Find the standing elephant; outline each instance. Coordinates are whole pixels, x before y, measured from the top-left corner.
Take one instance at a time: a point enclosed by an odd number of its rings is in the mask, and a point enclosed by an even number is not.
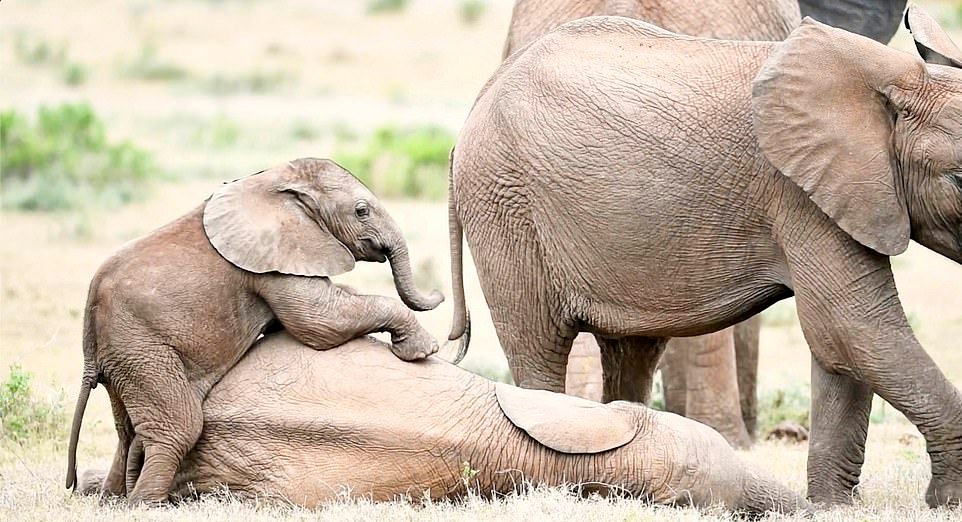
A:
[[[962,500],[962,397],[930,359],[913,334],[899,300],[888,257],[903,253],[911,239],[959,263],[962,255],[962,54],[932,18],[911,7],[906,18],[926,62],[863,37],[807,19],[785,42],[736,42],[680,36],[625,17],[595,17],[568,23],[511,56],[485,85],[462,130],[454,153],[450,188],[455,308],[452,337],[457,338],[466,321],[460,276],[462,232],[467,237],[498,335],[522,385],[562,391],[566,356],[577,332],[586,331],[655,358],[666,338],[720,331],[794,294],[802,328],[813,355],[812,429],[808,471],[810,497],[823,503],[849,502],[861,468],[873,391],[904,413],[924,434],[933,469],[926,499],[933,506]]]
[[[517,0],[503,52],[505,58],[563,23],[588,16],[615,15],[644,20],[675,33],[711,38],[766,41],[783,40],[801,21],[799,12],[825,22],[887,43],[897,29],[907,0],[856,0],[840,1],[814,0],[714,0],[699,2],[683,0]],[[761,319],[755,316],[730,328],[702,336],[672,339],[667,346],[653,346],[654,351],[665,349],[661,362],[666,408],[714,427],[735,447],[750,446],[755,433],[758,342]],[[644,376],[650,372],[646,361],[659,360],[650,354],[641,354],[613,340],[599,341],[600,347],[596,347],[594,337],[580,333],[574,341],[568,366],[568,389],[581,391],[583,396],[609,401],[619,399],[648,402],[652,382]],[[596,373],[602,373],[601,396],[584,393],[583,381],[593,379]],[[509,354],[508,359],[513,372],[518,363]],[[594,356],[600,354],[600,365]]]
[[[330,351],[316,352],[282,331],[263,338],[211,391],[204,403],[204,431],[174,479],[173,491],[182,495],[219,490],[224,486],[242,496],[275,498],[307,507],[349,496],[387,502],[403,495],[426,495],[436,499],[462,496],[468,486],[484,496],[509,492],[525,480],[545,485],[584,484],[589,491],[625,492],[660,503],[715,505],[746,512],[807,510],[807,502],[762,472],[739,461],[722,437],[710,428],[689,419],[624,402],[603,405],[569,396],[496,384],[436,358],[407,364],[388,354],[383,343],[370,338],[357,339]],[[81,491],[95,492],[103,473],[87,473]]]
[[[392,352],[404,360],[420,359],[437,351],[436,343],[401,302],[382,296],[357,295],[332,283],[329,277],[351,270],[356,260],[390,262],[397,290],[405,304],[416,310],[434,309],[444,298],[437,292],[424,296],[413,286],[407,248],[400,230],[374,195],[347,171],[328,160],[300,159],[224,185],[203,204],[177,220],[125,246],[104,263],[91,281],[84,322],[84,372],[70,439],[67,488],[76,484],[76,445],[89,390],[103,381],[110,397],[120,442],[103,491],[120,496],[128,490],[131,503],[164,501],[178,466],[202,432],[202,401],[214,384],[235,364],[261,334],[281,326],[311,348],[324,350],[371,332],[390,331]],[[135,485],[126,472],[136,459],[128,459],[134,434],[143,441],[144,461],[141,477]]]

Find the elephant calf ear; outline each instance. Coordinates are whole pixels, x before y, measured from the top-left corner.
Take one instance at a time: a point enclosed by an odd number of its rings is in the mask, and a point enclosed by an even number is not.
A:
[[[543,445],[558,452],[574,454],[586,454],[603,452],[623,446],[635,437],[637,429],[624,415],[607,406],[580,398],[541,390],[531,390],[500,383],[496,385],[496,398],[503,412],[512,423]]]
[[[779,43],[754,80],[752,103],[755,133],[762,150],[772,165],[802,188],[819,208],[856,241],[882,254],[897,255],[907,248],[911,231],[906,205],[897,187],[893,137],[894,117],[887,94],[895,83],[908,84],[911,78],[921,78],[924,68],[918,60],[863,37],[827,26],[806,18],[787,40]]]
[[[911,33],[921,57],[928,63],[962,68],[962,52],[949,36],[932,17],[912,3],[905,13],[905,26]]]
[[[203,219],[205,232],[210,242],[220,255],[239,268],[255,273],[278,272],[291,275],[312,276],[333,276],[352,270],[355,261],[348,249],[316,218],[312,217],[307,204],[299,201],[296,193],[286,188],[296,171],[288,164],[228,183],[213,194],[206,204]]]

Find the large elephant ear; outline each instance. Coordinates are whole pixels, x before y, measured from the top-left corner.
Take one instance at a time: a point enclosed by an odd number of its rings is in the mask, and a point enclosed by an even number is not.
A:
[[[897,184],[893,136],[896,103],[888,95],[896,89],[912,90],[925,76],[923,63],[909,55],[860,36],[830,27],[806,18],[787,40],[779,43],[754,80],[752,102],[755,134],[764,153],[771,164],[801,187],[820,208],[854,239],[877,252],[890,256],[899,254],[907,248],[911,230],[906,204]]]
[[[531,390],[500,383],[496,385],[496,398],[503,412],[512,423],[544,446],[556,451],[573,454],[590,454],[611,450],[625,445],[635,437],[637,429],[625,415],[608,406],[572,396],[540,390]]]
[[[237,267],[255,273],[278,272],[291,275],[312,276],[334,276],[351,270],[355,262],[353,255],[330,231],[317,214],[318,202],[308,193],[293,182],[299,174],[296,168],[289,163],[226,184],[213,194],[205,206],[203,221],[206,235],[217,252]]]
[[[921,57],[928,63],[962,68],[962,52],[949,36],[931,16],[912,3],[905,13],[905,26],[911,33]]]
[[[810,17],[825,24],[868,37],[882,43],[888,43],[898,30],[906,4],[908,0],[798,0],[802,17]]]

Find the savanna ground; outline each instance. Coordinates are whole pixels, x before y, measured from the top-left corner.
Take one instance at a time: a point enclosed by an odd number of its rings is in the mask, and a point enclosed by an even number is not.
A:
[[[450,294],[444,176],[447,150],[478,89],[497,66],[510,12],[509,0],[359,0],[355,1],[259,0],[95,0],[80,2],[41,0],[0,4],[0,110],[5,111],[5,135],[34,136],[24,159],[6,141],[0,252],[0,331],[2,442],[0,446],[0,520],[200,520],[205,519],[302,520],[397,519],[472,520],[476,519],[707,520],[726,518],[719,512],[650,507],[637,500],[579,499],[568,490],[540,489],[487,502],[473,497],[462,503],[342,501],[317,510],[239,501],[224,493],[173,507],[128,511],[125,507],[72,496],[62,488],[68,425],[81,370],[81,320],[88,281],[101,261],[121,244],[175,218],[201,202],[220,183],[300,156],[332,156],[361,174],[381,194],[407,234],[422,288],[437,287]],[[930,520],[958,518],[959,512],[926,509],[921,499],[929,475],[923,440],[899,413],[878,400],[873,413],[860,499],[854,507],[818,514],[825,520]],[[893,262],[902,299],[919,339],[952,382],[962,387],[962,268],[916,245]],[[810,358],[790,300],[765,311],[761,361],[762,417],[768,425],[784,417],[805,420]],[[474,319],[474,343],[463,366],[498,380],[510,378],[470,262],[466,273],[468,300]],[[107,466],[116,441],[106,394],[97,388],[88,407],[79,452],[80,469]],[[771,471],[796,490],[804,490],[806,446],[763,441],[741,456]],[[395,294],[385,265],[363,264],[339,279],[370,293]],[[962,2],[923,1],[962,40]],[[445,336],[452,310],[448,302],[418,318],[440,338]],[[40,106],[49,107],[46,130],[35,130]],[[892,45],[909,50],[907,36],[901,32]],[[77,134],[94,137],[75,147]],[[83,104],[57,110],[61,103]]]

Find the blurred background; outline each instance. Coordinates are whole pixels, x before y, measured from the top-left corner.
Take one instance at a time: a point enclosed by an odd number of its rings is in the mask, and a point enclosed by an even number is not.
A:
[[[0,232],[0,385],[5,463],[30,440],[48,441],[60,457],[81,371],[81,321],[88,282],[99,264],[123,243],[168,222],[201,203],[219,184],[301,156],[331,157],[353,171],[384,199],[408,236],[421,288],[436,287],[451,296],[445,196],[448,152],[479,88],[498,66],[512,6],[511,0],[162,0],[5,1],[0,7],[0,124],[2,132],[2,222]],[[902,298],[919,339],[957,386],[962,386],[962,268],[914,244],[907,254],[893,260]],[[788,417],[807,424],[809,353],[799,329],[792,299],[765,311],[761,359],[762,429]],[[501,381],[510,378],[471,264],[466,273],[468,300],[474,319],[474,342],[465,367]],[[107,395],[98,390],[92,395],[81,443],[81,457],[107,458],[115,443]],[[387,265],[364,264],[339,279],[366,293],[395,294]],[[962,42],[962,1],[920,1]],[[446,338],[452,308],[449,303],[418,317],[438,338]],[[875,423],[903,423],[901,415],[879,401],[872,415]],[[904,29],[892,45],[912,51]]]

